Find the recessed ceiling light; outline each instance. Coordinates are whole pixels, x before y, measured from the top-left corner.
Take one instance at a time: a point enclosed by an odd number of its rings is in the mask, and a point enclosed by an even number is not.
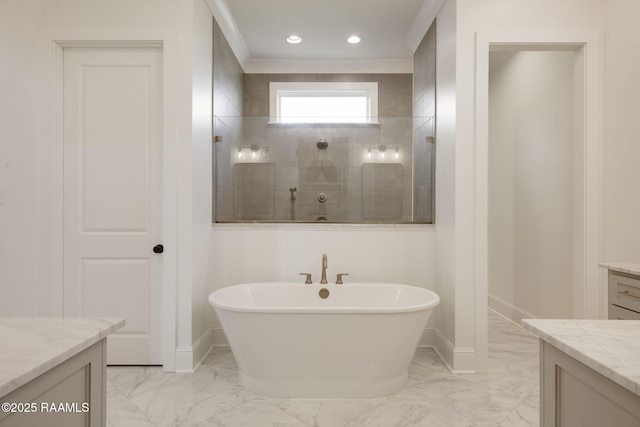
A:
[[[347,39],[348,43],[355,44],[359,43],[361,41],[361,37],[354,35],[355,36],[351,36]]]
[[[288,43],[293,44],[297,44],[301,42],[302,40],[299,36],[295,35],[292,35],[288,37],[287,36],[286,40]]]

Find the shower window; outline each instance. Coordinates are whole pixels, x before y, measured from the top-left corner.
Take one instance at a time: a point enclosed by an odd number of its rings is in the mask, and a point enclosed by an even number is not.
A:
[[[378,117],[378,82],[270,82],[270,123],[377,123]]]

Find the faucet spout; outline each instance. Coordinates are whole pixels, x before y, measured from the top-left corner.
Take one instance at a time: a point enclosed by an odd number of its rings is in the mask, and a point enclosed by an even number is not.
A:
[[[322,268],[321,279],[320,283],[322,284],[326,284],[327,283],[326,274],[326,269],[328,268],[328,264],[327,255],[325,254],[323,254],[322,261]]]

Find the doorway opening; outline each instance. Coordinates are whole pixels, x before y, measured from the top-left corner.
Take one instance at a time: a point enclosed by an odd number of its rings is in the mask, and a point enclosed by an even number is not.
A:
[[[488,305],[516,323],[523,317],[547,317],[554,313],[568,317],[601,318],[606,311],[604,277],[599,270],[601,221],[601,134],[600,41],[597,33],[545,32],[502,32],[478,34],[476,42],[476,143],[475,206],[476,338],[477,372],[486,371],[488,348],[487,309]],[[565,82],[561,85],[565,108],[562,114],[549,114],[551,108],[557,109],[561,105],[543,106],[558,95],[552,92],[526,108],[510,112],[512,123],[500,123],[499,106],[493,96],[501,88],[498,78],[502,66],[523,67],[520,99],[541,97],[533,83],[535,79],[546,79],[550,89],[559,77],[548,76],[550,70],[527,68],[525,62],[533,60],[535,51],[548,60],[564,58]],[[562,230],[562,260],[556,264],[566,266],[561,276],[549,280],[546,248],[555,250],[556,230]],[[517,291],[515,280],[524,274],[534,277]],[[556,153],[559,142],[548,144],[562,134],[562,151]],[[511,289],[494,281],[511,278]],[[496,138],[510,139],[511,145],[496,143],[492,141]],[[553,202],[560,197],[569,197],[558,205]],[[563,213],[554,218],[555,207]],[[518,83],[504,79],[503,85]],[[559,179],[563,183],[556,188],[554,183]]]
[[[516,46],[500,47],[489,51],[489,94],[488,259],[488,299],[490,308],[517,323],[524,318],[580,318],[585,316],[584,297],[584,189],[584,84],[583,49],[531,50]]]

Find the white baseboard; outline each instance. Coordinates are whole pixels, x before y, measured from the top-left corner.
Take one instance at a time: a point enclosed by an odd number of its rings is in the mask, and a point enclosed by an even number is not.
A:
[[[538,317],[506,301],[494,296],[488,296],[488,302],[489,308],[507,320],[522,328],[522,320],[528,318],[536,318]]]
[[[176,356],[175,373],[194,373],[193,364],[193,348],[190,346],[180,346],[176,348]]]
[[[212,328],[213,343],[213,347],[229,347],[229,344],[227,339],[223,331],[223,329],[218,327],[219,328]]]
[[[435,334],[435,330],[433,327],[429,327],[424,329],[424,331],[419,341],[418,346],[418,347],[433,348],[434,346],[435,339],[434,338]]]
[[[476,373],[476,356],[474,348],[455,348],[447,338],[438,330],[434,328],[434,343],[433,348],[436,353],[451,372],[457,374],[471,374]]]
[[[210,352],[214,346],[214,336],[215,328],[211,327],[191,346],[184,346],[176,348],[176,373],[193,373],[200,365]]]

